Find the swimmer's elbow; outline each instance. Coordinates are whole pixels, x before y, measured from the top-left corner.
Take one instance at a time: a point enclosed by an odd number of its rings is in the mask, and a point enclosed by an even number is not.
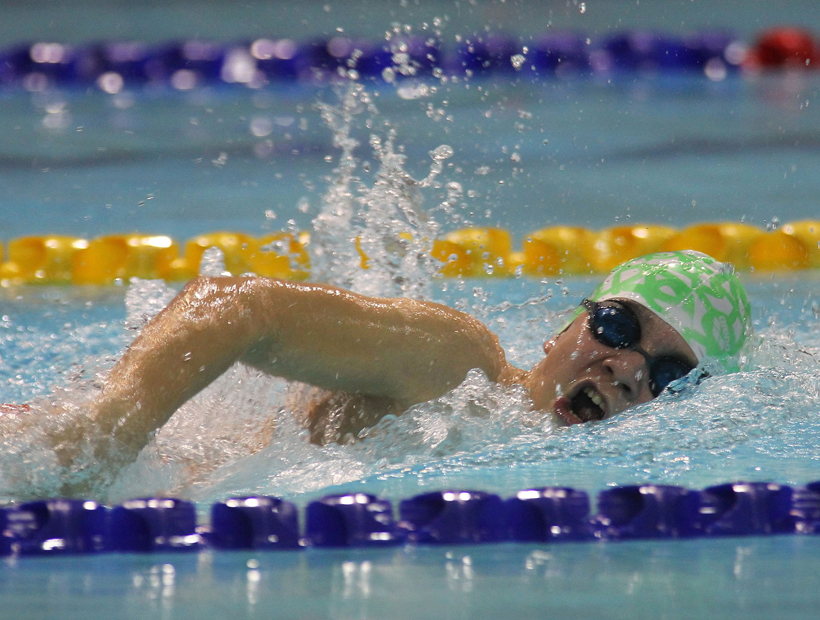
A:
[[[175,304],[173,304],[169,307],[181,306],[180,310],[206,310],[214,306],[215,299],[224,295],[224,283],[220,281],[223,278],[218,278],[203,276],[198,276],[186,283],[175,300]]]
[[[243,277],[232,277],[224,276],[216,277],[199,275],[186,283],[180,293],[180,297],[203,302],[212,303],[217,300],[230,295],[234,295],[240,292],[242,285],[251,281],[254,279]]]
[[[259,310],[265,306],[259,302],[260,292],[259,278],[233,277],[216,277],[198,276],[186,284],[168,310],[174,314],[178,328],[199,332],[212,333],[222,342],[232,339],[238,345],[242,343],[249,345],[258,340],[258,334],[266,331],[264,312]]]
[[[254,300],[259,297],[261,292],[259,284],[264,279],[245,277],[220,277],[198,276],[184,286],[179,296],[187,308],[220,314],[224,314],[233,310],[248,313],[254,305]]]

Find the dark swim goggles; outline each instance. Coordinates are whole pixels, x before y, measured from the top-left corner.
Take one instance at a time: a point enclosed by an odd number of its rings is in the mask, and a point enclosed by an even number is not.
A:
[[[645,358],[649,372],[649,389],[655,398],[671,383],[686,376],[694,367],[685,361],[668,356],[656,357],[649,354],[639,346],[641,338],[641,328],[638,318],[632,310],[613,301],[611,305],[585,299],[581,304],[589,311],[589,325],[593,335],[598,342],[613,349],[629,349],[637,351]]]

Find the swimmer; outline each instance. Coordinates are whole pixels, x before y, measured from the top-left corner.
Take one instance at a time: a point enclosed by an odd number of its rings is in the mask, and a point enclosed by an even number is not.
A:
[[[186,402],[237,362],[275,376],[325,389],[328,397],[311,407],[306,418],[314,443],[339,441],[377,423],[383,417],[438,397],[458,386],[472,369],[480,369],[494,383],[523,386],[534,407],[569,425],[605,419],[658,396],[665,388],[707,361],[735,371],[750,328],[750,310],[743,287],[731,267],[701,253],[687,251],[655,254],[632,260],[616,268],[577,310],[566,327],[543,344],[545,357],[528,372],[509,364],[495,334],[473,317],[438,303],[366,297],[328,285],[297,283],[258,277],[200,277],[188,284],[164,310],[148,323],[111,372],[82,425],[53,439],[62,461],[72,461],[72,443],[95,436],[109,439],[94,448],[98,458],[124,464],[133,460],[161,426]],[[335,412],[333,429],[326,423],[331,412]]]

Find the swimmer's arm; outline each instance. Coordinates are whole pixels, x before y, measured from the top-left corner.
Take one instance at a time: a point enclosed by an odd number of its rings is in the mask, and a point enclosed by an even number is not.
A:
[[[440,396],[461,383],[470,369],[479,368],[493,381],[503,381],[512,371],[494,334],[473,317],[439,304],[403,299],[372,299],[330,286],[294,283],[264,278],[199,278],[188,285],[142,332],[113,370],[92,415],[105,433],[113,433],[121,445],[136,453],[147,443],[151,432],[163,425],[177,408],[200,391],[238,360],[267,373],[329,389],[390,399],[402,408]]]

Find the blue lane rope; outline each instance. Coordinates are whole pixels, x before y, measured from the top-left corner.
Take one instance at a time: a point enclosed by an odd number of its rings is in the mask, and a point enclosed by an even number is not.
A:
[[[704,31],[683,37],[663,33],[636,31],[616,33],[594,40],[576,32],[551,33],[525,40],[498,34],[475,35],[449,47],[436,38],[411,36],[378,42],[341,37],[300,41],[285,39],[259,39],[252,42],[222,43],[199,41],[168,42],[156,44],[120,41],[74,46],[53,42],[24,43],[0,51],[0,86],[40,90],[56,86],[86,87],[96,84],[103,92],[118,92],[121,88],[160,83],[184,90],[205,84],[229,83],[259,86],[269,82],[294,82],[323,83],[353,68],[360,78],[391,81],[409,74],[423,79],[448,75],[562,77],[628,72],[675,72],[724,77],[740,68],[747,46],[731,31]]]
[[[597,495],[597,514],[591,514],[588,493],[565,487],[527,488],[504,500],[497,494],[471,490],[456,490],[425,493],[400,501],[397,519],[390,501],[365,493],[333,494],[309,503],[301,513],[292,502],[265,496],[233,498],[212,505],[210,524],[198,524],[195,504],[185,500],[170,498],[133,499],[111,508],[85,499],[46,499],[0,509],[0,555],[53,555],[79,553],[196,551],[210,549],[292,550],[308,547],[378,547],[411,544],[477,544],[481,543],[700,538],[706,537],[820,533],[820,481],[797,487],[764,482],[735,482],[695,490],[669,485],[639,485],[608,488]]]

